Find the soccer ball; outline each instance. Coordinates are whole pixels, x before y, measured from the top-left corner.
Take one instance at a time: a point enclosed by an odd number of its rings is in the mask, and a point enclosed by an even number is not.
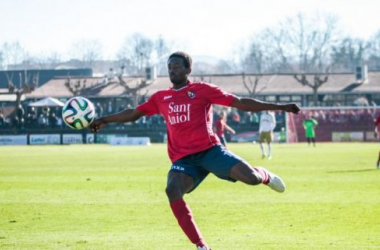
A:
[[[94,106],[91,101],[83,97],[78,96],[70,99],[66,102],[62,110],[62,116],[63,120],[70,128],[77,129],[82,129],[87,127],[91,124],[94,119],[95,115],[95,110]]]

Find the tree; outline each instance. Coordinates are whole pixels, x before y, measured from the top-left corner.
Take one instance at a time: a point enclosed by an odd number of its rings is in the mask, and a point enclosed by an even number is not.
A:
[[[167,74],[167,58],[169,55],[170,51],[170,47],[167,41],[161,36],[160,35],[156,41],[155,40],[155,44],[154,48],[156,53],[156,61],[157,71],[159,75],[163,75]]]
[[[299,74],[294,74],[294,78],[300,83],[304,86],[307,86],[311,88],[313,92],[313,105],[316,106],[317,106],[318,102],[318,90],[323,84],[327,82],[328,78],[328,76],[327,74],[323,76],[322,74],[314,74],[313,81],[310,81],[305,74],[297,75]]]
[[[315,14],[312,18],[300,13],[295,17],[287,19],[278,26],[276,30],[270,31],[276,43],[278,53],[283,57],[284,66],[291,68],[293,72],[300,72],[293,75],[294,79],[303,85],[311,88],[313,92],[314,105],[318,105],[318,90],[323,84],[327,82],[331,64],[329,57],[332,48],[338,40],[338,20],[335,16],[326,14]],[[307,74],[313,74],[313,81],[308,80]]]
[[[369,56],[368,59],[369,69],[372,70],[380,70],[380,29],[376,34],[369,39],[368,46],[368,52]]]
[[[72,58],[77,60],[77,66],[82,67],[91,67],[94,65],[95,61],[103,59],[102,58],[102,45],[100,41],[96,39],[84,39],[76,42],[72,45],[71,54]]]
[[[334,70],[354,72],[356,67],[362,64],[364,60],[366,50],[369,48],[369,44],[360,39],[355,39],[348,37],[340,41],[338,45],[332,47],[332,51],[331,55],[332,65],[334,68]]]
[[[282,48],[278,50],[282,52],[283,56],[287,58],[286,61],[292,65],[296,71],[303,73],[310,72],[324,72],[330,65],[329,58],[329,54],[332,46],[336,43],[338,36],[337,28],[338,20],[335,16],[326,14],[321,15],[317,14],[311,17],[305,15],[301,13],[295,17],[286,19],[284,22],[280,23],[279,29],[282,36],[282,43],[277,44]]]
[[[13,81],[13,74],[9,75],[7,72],[6,75],[8,83],[8,92],[11,94],[15,94],[16,96],[15,107],[15,111],[19,107],[21,102],[21,98],[24,94],[31,93],[38,85],[39,77],[39,73],[31,75],[25,70],[24,73],[25,74],[19,73],[19,87],[15,86],[15,85]]]
[[[133,105],[135,108],[139,103],[139,101],[142,96],[146,96],[148,92],[148,90],[143,94],[141,94],[142,89],[143,89],[154,83],[154,81],[149,81],[146,79],[142,79],[138,80],[135,86],[136,87],[131,87],[130,84],[130,82],[126,82],[122,77],[123,75],[124,67],[123,66],[121,69],[122,70],[121,73],[117,75],[120,85],[124,87],[127,94],[131,96]]]
[[[261,80],[262,75],[260,74],[254,76],[254,81],[252,81],[251,77],[247,77],[249,82],[247,84],[246,77],[245,73],[242,73],[242,75],[243,83],[249,94],[249,97],[254,97],[255,94],[259,93],[267,87],[265,86],[264,86],[259,90],[257,90],[258,85],[260,78]]]
[[[72,81],[70,77],[68,77],[65,82],[65,87],[75,96],[86,96],[87,94],[87,87],[86,85],[87,79],[77,79],[76,81]]]
[[[142,75],[144,71],[145,67],[149,66],[152,59],[154,47],[154,42],[150,39],[146,37],[139,33],[136,33],[126,38],[124,43],[119,51],[117,56],[122,66],[127,67],[130,63],[131,67],[128,73],[131,75]]]
[[[21,64],[25,58],[25,51],[24,49],[19,42],[15,42],[7,43],[7,42],[3,44],[2,49],[2,58],[5,69],[8,69],[13,65]]]

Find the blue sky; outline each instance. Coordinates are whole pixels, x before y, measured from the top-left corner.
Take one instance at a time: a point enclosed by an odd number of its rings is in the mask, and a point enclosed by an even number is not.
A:
[[[332,13],[339,17],[342,26],[347,34],[352,36],[366,39],[380,30],[380,0],[343,1],[339,0],[270,0],[266,1],[246,0],[155,0],[108,0],[104,1],[94,0],[0,0],[0,43],[19,41],[25,49],[33,55],[48,55],[54,51],[66,56],[75,42],[84,39],[98,39],[103,45],[103,54],[105,58],[112,58],[128,35],[138,32],[152,38],[157,38],[160,34],[166,39],[175,41],[175,50],[184,50],[193,55],[207,55],[221,58],[233,56],[239,46],[250,38],[254,32],[258,32],[264,28],[272,26],[287,17],[296,15],[298,12],[313,13],[318,11]]]

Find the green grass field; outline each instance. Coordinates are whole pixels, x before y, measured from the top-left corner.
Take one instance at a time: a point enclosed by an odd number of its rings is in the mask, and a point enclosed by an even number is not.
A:
[[[81,145],[77,146],[18,146],[0,147],[0,249],[113,249],[176,250],[195,249],[182,232],[170,210],[165,193],[166,175],[170,166],[165,145],[154,145],[147,147],[112,146],[106,145]],[[238,183],[231,183],[209,176],[196,191],[185,197],[206,240],[214,250],[293,249],[380,249],[380,172],[374,168],[380,146],[374,143],[320,144],[315,148],[302,144],[274,145],[274,158],[270,161],[260,159],[259,145],[245,144],[229,144],[230,149],[254,165],[264,166],[281,175],[287,184],[287,191],[281,195],[263,185],[253,187]]]

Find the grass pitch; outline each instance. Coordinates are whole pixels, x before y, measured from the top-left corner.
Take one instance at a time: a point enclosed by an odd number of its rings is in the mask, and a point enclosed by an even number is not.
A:
[[[81,145],[77,146],[22,146],[0,147],[0,249],[117,249],[174,250],[195,249],[182,232],[172,214],[165,195],[166,175],[170,165],[164,144],[146,147],[111,146],[107,145]],[[261,165],[280,175],[287,184],[286,193],[279,194],[262,185],[254,187],[220,180],[211,175],[192,193],[185,197],[206,240],[214,250],[289,249],[380,249],[380,172],[374,168],[380,145],[367,143],[327,144],[319,143],[316,148],[301,144],[278,144],[273,147],[274,156],[271,161],[260,159],[259,145],[245,144],[229,144],[229,149],[243,157],[253,165]]]

